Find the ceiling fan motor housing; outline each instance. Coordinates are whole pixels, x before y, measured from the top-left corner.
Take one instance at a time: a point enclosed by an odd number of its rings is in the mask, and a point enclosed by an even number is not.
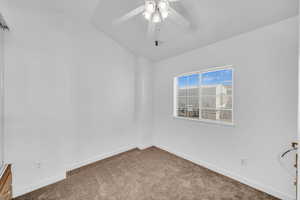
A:
[[[146,0],[145,3],[145,10],[143,14],[146,19],[146,20],[150,21],[154,23],[159,23],[166,19],[168,17],[169,13],[169,1],[167,0],[156,0],[158,1],[152,0]]]

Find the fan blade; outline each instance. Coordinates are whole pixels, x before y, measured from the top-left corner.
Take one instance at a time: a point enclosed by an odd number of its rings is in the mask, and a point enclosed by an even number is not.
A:
[[[153,38],[155,34],[155,30],[156,24],[150,21],[149,20],[148,27],[147,35],[149,38]]]
[[[140,6],[126,14],[120,18],[114,21],[113,24],[119,24],[132,18],[141,13],[145,10],[145,6],[143,5],[141,6]]]
[[[170,11],[170,18],[173,19],[174,22],[186,28],[189,28],[191,25],[191,23],[184,17],[180,14],[174,9],[170,7],[169,9]]]

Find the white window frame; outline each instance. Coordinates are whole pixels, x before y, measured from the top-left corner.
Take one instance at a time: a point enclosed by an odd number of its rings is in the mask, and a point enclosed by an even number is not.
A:
[[[173,117],[176,119],[190,120],[193,121],[208,123],[223,125],[229,126],[233,126],[235,125],[234,116],[235,108],[234,99],[234,73],[235,75],[234,69],[232,65],[225,65],[227,66],[217,67],[213,67],[207,68],[203,70],[190,72],[181,74],[178,75],[173,78]],[[180,117],[180,116],[177,115],[177,83],[178,85],[177,79],[182,76],[186,76],[196,74],[204,73],[214,71],[225,70],[223,69],[228,69],[232,70],[232,95],[231,93],[232,99],[232,109],[231,107],[232,115],[232,121],[230,122],[221,121],[204,119],[200,118],[201,112],[200,110],[202,109],[201,105],[201,99],[203,98],[199,98],[199,118]],[[200,97],[201,93],[201,91],[199,94]]]

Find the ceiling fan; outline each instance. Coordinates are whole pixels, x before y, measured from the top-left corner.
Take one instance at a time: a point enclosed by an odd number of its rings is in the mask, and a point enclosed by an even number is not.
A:
[[[191,24],[189,20],[188,20],[174,9],[171,5],[173,2],[177,2],[181,0],[145,0],[144,4],[134,9],[120,18],[114,21],[113,24],[119,24],[132,18],[138,15],[142,14],[147,21],[148,21],[148,29],[147,33],[148,37],[152,38],[155,34],[156,29],[156,25],[163,22],[168,19],[170,19],[177,24],[183,27],[184,28],[189,28]]]

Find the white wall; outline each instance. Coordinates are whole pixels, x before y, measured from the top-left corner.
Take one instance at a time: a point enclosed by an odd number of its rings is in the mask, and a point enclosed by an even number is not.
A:
[[[154,144],[188,158],[220,172],[235,178],[284,199],[295,198],[295,192],[293,184],[293,178],[288,176],[277,160],[278,155],[296,139],[297,131],[297,93],[298,21],[296,17],[229,39],[213,44],[161,62],[157,63],[154,72]],[[172,118],[173,98],[173,77],[182,73],[200,70],[213,66],[223,66],[225,65],[233,65],[235,69],[235,95],[234,99],[235,105],[235,127],[229,127],[177,119]],[[241,167],[241,159],[247,159],[247,166]]]
[[[3,104],[4,106],[3,97],[4,92],[3,87],[3,82],[4,64],[4,32],[0,27],[0,174],[1,172],[1,168],[3,167],[4,161],[4,125],[3,121],[4,113],[4,109]]]
[[[136,64],[136,80],[135,84],[136,90],[136,107],[135,112],[136,110],[137,136],[137,145],[140,149],[144,149],[148,147],[152,146],[153,142],[152,139],[153,117],[153,89],[152,91],[153,85],[153,63],[147,59],[143,57],[137,57]]]
[[[300,78],[299,80],[300,74],[300,32],[299,30],[298,41],[298,51],[299,55],[298,60],[298,146],[300,143]],[[297,178],[298,184],[300,180],[300,176],[298,172],[298,176]],[[298,26],[300,22],[300,16],[298,16]],[[300,191],[300,184],[296,185],[298,186],[298,190],[296,191]],[[300,200],[300,195],[297,195],[297,200]],[[298,159],[298,166],[300,166],[300,159]],[[298,149],[298,155],[300,155],[300,149]],[[299,4],[300,2],[300,0],[299,0]],[[300,7],[299,8],[300,10]],[[299,27],[300,29],[300,26]]]
[[[8,7],[6,11],[8,21],[12,29],[6,37],[5,67],[6,103],[5,112],[6,162],[13,162],[14,178],[13,184],[15,196],[60,179],[64,177],[66,169],[73,168],[113,153],[131,148],[137,145],[142,148],[152,144],[151,130],[152,110],[152,86],[154,86],[154,144],[190,157],[242,177],[270,192],[278,196],[293,196],[292,178],[287,176],[276,160],[279,153],[296,138],[297,44],[297,23],[295,18],[190,52],[159,63],[155,67],[153,76],[150,62],[142,57],[137,59],[113,41],[100,33],[86,21],[73,20],[59,13],[49,13],[12,7]],[[235,66],[236,78],[235,93],[236,114],[236,127],[226,127],[174,119],[172,117],[172,80],[177,74],[197,70],[211,66],[220,66],[230,64]],[[241,158],[249,159],[247,167],[241,168],[240,163]],[[41,163],[41,167],[37,169],[37,163]]]
[[[6,38],[5,61],[6,108],[5,113],[6,162],[13,163],[13,180],[14,196],[25,193],[44,185],[63,178],[67,169],[79,166],[111,154],[131,148],[135,146],[134,108],[135,88],[135,57],[122,48],[116,43],[99,32],[87,21],[73,20],[59,13],[46,13],[45,11],[29,10],[7,6],[4,12],[11,29]]]

